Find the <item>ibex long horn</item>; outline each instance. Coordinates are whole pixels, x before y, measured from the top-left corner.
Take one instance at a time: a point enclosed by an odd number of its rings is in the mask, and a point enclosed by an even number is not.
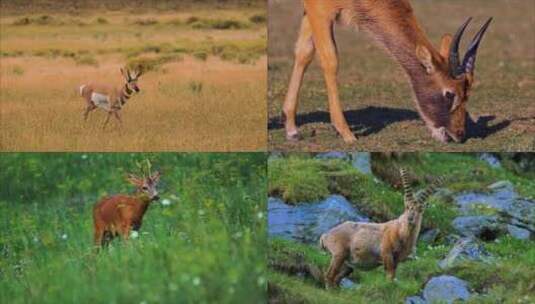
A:
[[[472,72],[475,68],[475,64],[478,48],[483,37],[486,31],[493,19],[491,16],[486,22],[479,31],[473,39],[465,55],[463,62],[463,68],[465,72]]]
[[[420,204],[427,206],[426,202],[429,197],[433,194],[434,194],[437,188],[444,183],[445,179],[441,176],[435,180],[422,192],[416,197],[416,201]]]
[[[414,202],[414,198],[411,185],[407,177],[407,173],[405,169],[404,168],[400,168],[400,176],[402,184],[404,191],[404,202],[405,204]]]
[[[450,76],[454,77],[454,78],[462,74],[464,70],[461,65],[459,54],[459,50],[460,42],[466,28],[472,19],[472,16],[463,23],[454,36],[450,47],[449,58]]]

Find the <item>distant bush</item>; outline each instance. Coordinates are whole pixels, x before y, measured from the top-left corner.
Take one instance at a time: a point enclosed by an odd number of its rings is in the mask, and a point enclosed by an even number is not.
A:
[[[156,19],[150,18],[146,19],[137,19],[132,23],[135,25],[146,26],[150,26],[155,25],[159,23]]]
[[[96,20],[96,23],[101,24],[107,24],[109,23],[107,19],[102,17],[98,17]]]
[[[216,29],[221,30],[238,29],[242,29],[249,28],[249,24],[236,20],[211,19],[200,19],[196,17],[190,17],[187,22],[192,28],[197,29]]]
[[[77,65],[85,65],[98,66],[98,62],[93,56],[89,55],[83,55],[81,56],[75,56],[74,59]]]
[[[196,94],[200,94],[202,91],[203,87],[203,83],[199,81],[190,81],[189,84],[189,88],[192,93]]]

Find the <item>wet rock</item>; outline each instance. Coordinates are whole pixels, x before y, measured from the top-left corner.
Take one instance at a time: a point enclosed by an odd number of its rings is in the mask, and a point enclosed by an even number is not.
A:
[[[294,240],[306,243],[316,243],[322,233],[326,232],[331,228],[345,221],[356,221],[369,222],[368,218],[363,215],[348,201],[343,196],[337,195],[333,195],[320,202],[298,204],[294,206],[286,204],[281,200],[277,198],[268,198],[268,233],[270,237],[280,237]]]
[[[369,152],[354,152],[356,153],[352,153],[352,166],[362,173],[371,175],[372,174],[371,163],[371,156]]]
[[[351,280],[347,278],[343,278],[340,282],[340,287],[346,289],[353,289],[357,287],[357,284],[355,283]]]
[[[333,159],[350,160],[350,158],[351,158],[349,154],[345,152],[337,152],[333,151],[333,152],[320,153],[316,155],[316,158],[319,159]]]
[[[424,242],[427,243],[433,243],[439,235],[440,231],[439,229],[430,229],[420,234],[419,239]]]
[[[499,159],[494,155],[490,153],[482,153],[481,155],[480,153],[479,159],[480,159],[488,163],[490,167],[495,168],[499,168],[501,167],[501,163]]]
[[[497,216],[486,216],[462,216],[458,217],[453,220],[452,225],[461,236],[468,237],[473,237],[485,240],[493,240],[497,238],[500,234],[504,233],[505,229],[504,225],[498,222]]]
[[[531,233],[529,230],[521,228],[517,226],[509,224],[508,226],[507,224],[507,229],[510,235],[515,238],[517,239],[524,240],[529,240],[531,237]]]
[[[445,258],[439,262],[439,266],[443,269],[447,269],[453,267],[466,260],[487,262],[490,258],[490,254],[485,250],[484,245],[472,238],[463,238],[458,240]]]
[[[405,304],[426,304],[426,302],[422,297],[418,296],[412,296],[405,299]]]
[[[428,281],[425,287],[423,292],[423,296],[424,300],[428,303],[446,303],[450,304],[457,300],[466,300],[470,298],[470,293],[468,289],[468,283],[456,277],[447,275],[443,275],[438,277],[434,277]]]

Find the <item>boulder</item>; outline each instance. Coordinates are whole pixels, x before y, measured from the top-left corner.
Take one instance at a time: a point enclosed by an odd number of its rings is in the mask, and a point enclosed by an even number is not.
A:
[[[453,220],[452,225],[461,236],[466,237],[473,237],[485,240],[494,240],[501,234],[505,232],[505,226],[499,222],[497,216],[491,216],[482,215],[478,216],[462,216],[458,217]]]
[[[499,168],[501,167],[501,163],[498,157],[497,158],[494,154],[488,153],[481,153],[479,157],[479,159],[483,160],[483,161],[487,162],[488,165],[493,168]]]
[[[443,275],[438,277],[434,277],[428,281],[424,288],[423,295],[424,300],[428,303],[446,303],[450,304],[457,300],[468,300],[471,295],[466,282],[456,277],[447,275]]]
[[[346,289],[353,289],[357,287],[357,284],[355,283],[351,280],[347,278],[343,278],[340,282],[340,287]]]
[[[352,153],[352,166],[360,172],[364,174],[370,175],[372,174],[371,163],[371,156],[369,152],[354,152],[356,153]]]
[[[412,296],[405,299],[405,304],[426,304],[426,302],[422,297],[418,296]]]
[[[334,152],[330,152],[320,153],[315,156],[315,158],[320,159],[333,159],[350,160],[351,158],[349,153],[343,152],[338,152],[332,151]]]
[[[453,267],[466,260],[487,262],[490,258],[490,254],[486,251],[483,245],[479,242],[472,238],[462,238],[457,241],[444,259],[439,262],[439,266],[443,269],[447,269]]]
[[[332,195],[322,201],[310,203],[302,203],[294,206],[286,204],[281,200],[277,198],[268,198],[268,235],[271,237],[280,237],[294,240],[306,243],[316,243],[321,235],[333,227],[345,221],[352,221],[369,222],[368,218],[360,213],[353,205],[342,196],[338,195]]]

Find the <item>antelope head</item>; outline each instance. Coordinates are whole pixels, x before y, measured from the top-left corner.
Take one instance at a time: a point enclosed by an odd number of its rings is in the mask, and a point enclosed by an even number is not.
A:
[[[421,44],[416,47],[416,57],[424,68],[427,75],[424,86],[415,89],[416,94],[419,101],[419,107],[427,125],[431,130],[435,138],[443,142],[448,142],[451,138],[456,142],[463,142],[466,134],[466,123],[467,115],[466,106],[474,80],[474,74],[477,52],[481,41],[493,18],[489,18],[472,40],[462,60],[459,55],[459,46],[464,32],[472,18],[469,18],[458,30],[454,36],[447,34],[442,37],[440,52],[434,52]]]
[[[129,174],[127,177],[127,181],[128,181],[136,187],[136,192],[144,194],[149,198],[150,201],[154,201],[159,199],[158,192],[156,188],[160,178],[160,174],[161,173],[157,172],[153,174],[146,177],[141,178],[133,174]]]
[[[135,71],[133,73],[128,69],[125,70],[121,68],[121,73],[125,79],[126,83],[126,85],[130,91],[140,92],[140,90],[137,84],[138,79],[141,75],[142,74],[141,70]]]
[[[400,167],[400,175],[404,191],[404,198],[405,212],[407,215],[408,222],[411,224],[416,224],[417,218],[422,214],[424,210],[428,205],[427,201],[429,197],[434,193],[439,186],[443,184],[445,179],[442,176],[436,179],[424,190],[416,195],[414,195],[413,191],[407,176],[406,170]]]

